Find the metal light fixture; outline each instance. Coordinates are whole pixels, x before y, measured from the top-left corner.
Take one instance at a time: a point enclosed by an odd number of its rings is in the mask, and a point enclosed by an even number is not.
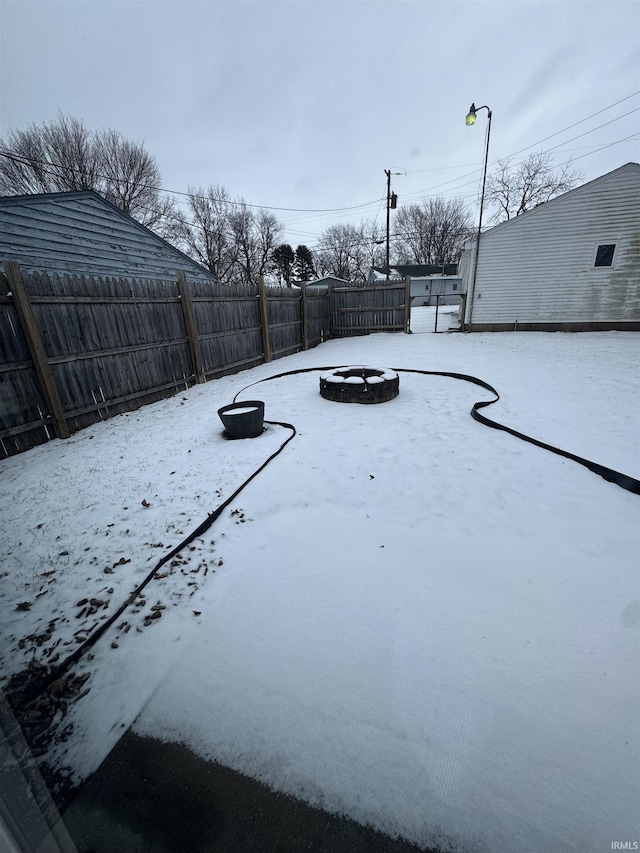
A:
[[[478,110],[486,109],[488,113],[488,121],[485,146],[483,172],[483,177],[476,244],[473,270],[471,288],[469,298],[468,321],[466,330],[471,331],[472,318],[478,262],[483,212],[488,161],[488,153],[491,127],[492,111],[488,106],[484,105],[478,108],[472,103],[464,123],[468,126],[474,125],[476,121],[476,115]],[[465,326],[463,317],[463,327]]]

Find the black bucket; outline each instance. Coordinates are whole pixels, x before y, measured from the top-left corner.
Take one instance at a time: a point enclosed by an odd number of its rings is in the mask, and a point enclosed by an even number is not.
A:
[[[243,401],[227,405],[218,410],[218,414],[224,426],[228,437],[234,439],[252,438],[261,435],[263,431],[264,411],[264,401],[250,400],[252,401]]]

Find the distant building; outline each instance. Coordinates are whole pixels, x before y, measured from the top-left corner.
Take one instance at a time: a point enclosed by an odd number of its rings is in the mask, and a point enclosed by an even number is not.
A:
[[[307,287],[327,287],[330,285],[334,287],[347,286],[352,286],[351,282],[342,279],[335,276],[328,275],[308,282],[306,283]]]
[[[468,293],[464,323],[474,331],[537,330],[547,331],[640,330],[640,164],[629,163],[487,231],[481,237],[474,294]],[[466,243],[461,265],[463,288],[471,292],[475,243],[473,238]]]
[[[129,279],[148,279],[175,280],[177,270],[183,270],[188,280],[216,282],[216,276],[94,191],[84,191],[0,197],[0,262],[7,260],[17,261],[23,270],[63,274],[78,274]]]
[[[457,276],[458,272],[458,263],[448,263],[446,264],[401,264],[390,266],[389,271],[389,277],[395,279],[408,277],[415,278],[426,278],[434,276]],[[382,279],[386,279],[386,267],[371,267],[368,278],[369,283]]]
[[[458,263],[450,264],[430,264],[398,265],[390,267],[390,273],[389,280],[396,283],[400,280],[410,279],[411,307],[430,306],[449,304],[460,304],[460,296],[464,293],[462,279],[457,275],[458,269]],[[386,281],[386,268],[374,267],[369,271],[368,282],[379,284]]]
[[[410,279],[411,307],[443,305],[459,305],[461,301],[461,296],[464,292],[462,279],[458,276],[449,275],[445,276],[419,277]]]

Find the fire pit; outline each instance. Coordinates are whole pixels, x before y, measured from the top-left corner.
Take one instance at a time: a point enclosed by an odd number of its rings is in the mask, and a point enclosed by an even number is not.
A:
[[[320,375],[320,393],[323,398],[337,402],[372,404],[384,402],[392,399],[399,394],[399,378],[396,372],[387,368],[381,369],[362,366],[341,367]]]

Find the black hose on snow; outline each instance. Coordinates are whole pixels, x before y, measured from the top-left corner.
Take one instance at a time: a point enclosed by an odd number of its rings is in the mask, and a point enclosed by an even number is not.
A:
[[[48,687],[62,676],[114,623],[131,604],[164,564],[174,557],[195,539],[207,531],[225,509],[240,493],[284,448],[296,435],[295,427],[289,423],[273,421],[264,421],[269,424],[278,425],[291,430],[291,434],[271,456],[226,500],[177,546],[167,554],[163,556],[145,578],[133,591],[121,606],[82,643],[79,648],[47,675],[25,691],[16,704],[16,708],[20,709],[41,695]],[[497,390],[487,382],[471,375],[449,372],[399,368],[392,368],[397,372],[452,378],[474,384],[489,391],[496,396],[493,400],[475,402],[470,413],[475,420],[489,427],[507,432],[517,438],[578,463],[607,480],[630,492],[640,495],[640,480],[586,459],[531,437],[479,414],[479,410],[494,404],[500,399]],[[313,367],[287,371],[258,380],[244,387],[234,396],[234,400],[247,389],[259,383],[305,373],[338,369],[341,365],[335,366]]]
[[[640,480],[551,445],[529,436],[510,427],[503,425],[480,414],[478,410],[494,404],[500,399],[498,391],[488,383],[474,376],[460,373],[401,368],[391,368],[397,372],[446,377],[468,382],[483,388],[495,395],[494,400],[475,402],[470,412],[473,419],[489,427],[507,432],[515,437],[580,464],[607,480],[622,488],[635,494],[640,494]],[[284,372],[273,376],[267,377],[244,387],[234,398],[234,402],[239,395],[248,388],[259,383],[292,375],[314,371],[325,371],[337,369],[341,366],[327,366],[329,367],[308,368]]]
[[[273,459],[277,457],[296,434],[296,429],[292,424],[274,421],[266,421],[264,423],[281,426],[288,429],[292,432],[274,453],[236,489],[234,493],[217,508],[178,545],[160,559],[139,585],[133,590],[125,601],[109,618],[99,625],[77,649],[43,678],[37,681],[24,691],[15,705],[15,709],[19,710],[37,698],[52,684],[56,681],[88,651],[135,600],[161,567],[176,556],[195,539],[207,531],[226,508],[240,493]]]

